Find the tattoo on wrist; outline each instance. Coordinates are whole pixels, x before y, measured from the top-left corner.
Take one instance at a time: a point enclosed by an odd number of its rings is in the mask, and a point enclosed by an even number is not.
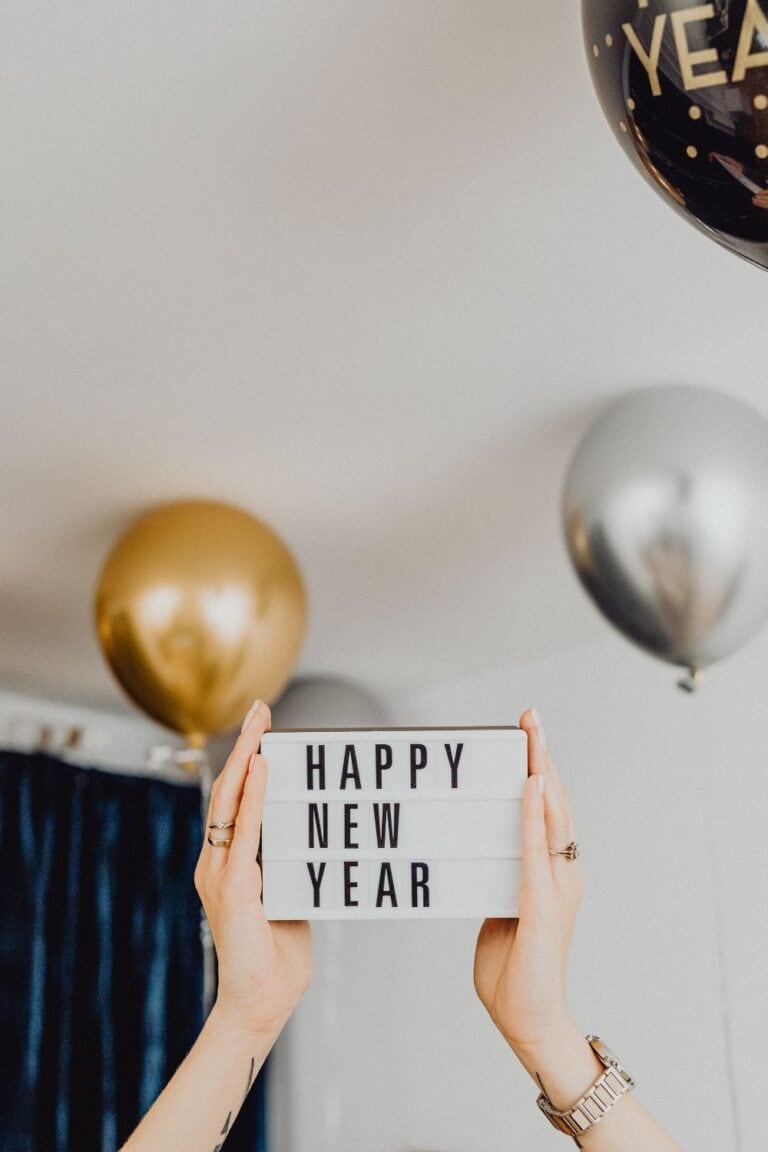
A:
[[[243,1099],[243,1104],[247,1097],[254,1082],[255,1066],[255,1057],[251,1059],[247,1083]],[[222,1136],[226,1136],[229,1132],[232,1120],[232,1113],[230,1110],[220,1134]],[[222,1152],[224,1145],[223,1139],[214,1147],[213,1152]]]
[[[251,1066],[248,1071],[248,1084],[245,1085],[245,1095],[242,1100],[244,1105],[253,1084],[254,1074],[256,1071],[256,1058],[251,1055]],[[227,1136],[231,1122],[231,1111],[225,1121],[225,1125],[218,1134],[221,1136]],[[221,1152],[223,1146],[225,1146],[225,1142],[222,1139],[214,1148],[213,1152]]]
[[[222,1129],[220,1135],[226,1136],[229,1131],[232,1116],[232,1112],[230,1111]],[[224,1146],[224,1142],[223,1141],[215,1145],[214,1152],[221,1152]]]
[[[247,1097],[253,1083],[254,1077],[255,1062],[255,1058],[251,1058],[250,1070],[249,1071],[248,1080],[245,1092],[244,1101]]]

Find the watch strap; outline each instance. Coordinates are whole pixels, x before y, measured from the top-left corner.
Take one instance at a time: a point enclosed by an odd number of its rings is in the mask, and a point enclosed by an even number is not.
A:
[[[596,1036],[587,1036],[587,1040],[605,1069],[592,1085],[570,1108],[557,1110],[543,1091],[535,1102],[557,1130],[574,1137],[580,1136],[601,1120],[622,1095],[634,1088],[634,1082],[629,1074]]]

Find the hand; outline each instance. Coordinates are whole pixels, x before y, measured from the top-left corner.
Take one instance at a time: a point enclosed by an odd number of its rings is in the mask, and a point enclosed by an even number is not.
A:
[[[753,205],[762,209],[768,209],[768,189],[762,189],[752,197],[752,201]]]
[[[267,775],[267,761],[259,751],[262,734],[272,726],[269,706],[259,700],[254,707],[213,787],[207,824],[236,822],[234,829],[206,829],[203,845],[195,872],[195,885],[209,921],[217,952],[219,976],[218,994],[214,1011],[252,1032],[276,1034],[283,1026],[311,981],[313,965],[311,931],[307,921],[267,921],[261,904],[262,876],[257,859]],[[214,839],[231,839],[230,847],[212,846],[208,841],[208,834]]]
[[[548,847],[563,849],[574,839],[569,801],[543,743],[543,731],[532,709],[521,716],[520,725],[528,734],[528,778],[523,799],[523,860],[518,919],[486,919],[477,940],[474,970],[475,989],[497,1027],[522,1060],[546,1048],[551,1040],[572,1029],[566,1006],[566,970],[571,937],[583,887],[579,862],[548,854]],[[540,781],[544,782],[544,795],[539,792]]]

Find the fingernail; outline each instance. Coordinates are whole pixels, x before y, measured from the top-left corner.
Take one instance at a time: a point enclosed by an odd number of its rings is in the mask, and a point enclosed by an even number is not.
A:
[[[536,729],[538,739],[540,744],[543,749],[547,748],[546,736],[540,714],[536,708],[532,708],[531,711],[532,718]]]
[[[545,787],[545,778],[543,774],[539,774],[537,778],[537,786],[540,797],[544,795]]]
[[[246,715],[246,716],[241,727],[241,735],[243,731],[244,732],[250,721],[254,713],[260,702],[258,698],[253,704]]]

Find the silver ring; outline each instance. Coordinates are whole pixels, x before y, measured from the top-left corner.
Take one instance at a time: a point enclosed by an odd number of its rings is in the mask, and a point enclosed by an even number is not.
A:
[[[208,835],[207,838],[209,844],[215,847],[229,846],[232,842],[232,839],[215,839]]]
[[[208,829],[226,829],[236,827],[235,822],[230,822],[226,823],[222,822],[216,822],[208,825]]]
[[[579,856],[579,845],[575,841],[571,841],[564,850],[555,850],[549,849],[549,854],[555,856],[562,856],[570,860],[576,860]]]

